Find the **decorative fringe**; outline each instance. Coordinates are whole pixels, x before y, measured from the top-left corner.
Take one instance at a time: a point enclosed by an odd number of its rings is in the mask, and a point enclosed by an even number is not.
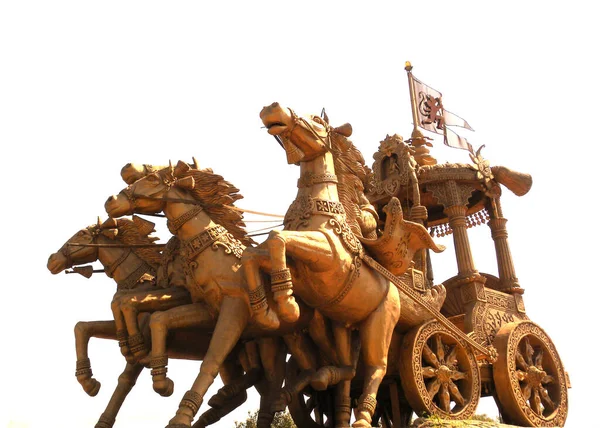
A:
[[[479,211],[469,215],[466,218],[466,225],[467,229],[480,225],[489,223],[490,217],[487,209],[484,208]],[[449,235],[453,233],[452,229],[449,223],[446,223],[430,227],[429,231],[431,236],[440,238],[441,237]]]

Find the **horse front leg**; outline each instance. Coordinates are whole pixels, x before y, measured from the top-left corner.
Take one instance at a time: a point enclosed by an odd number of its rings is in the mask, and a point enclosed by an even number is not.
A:
[[[193,428],[204,428],[209,425],[217,423],[224,416],[228,414],[246,401],[247,397],[246,389],[250,387],[246,383],[248,373],[244,374],[244,370],[240,362],[242,360],[241,355],[235,360],[228,358],[222,365],[219,374],[224,385],[207,403],[212,407],[203,413],[193,425]],[[242,348],[240,355],[245,352]]]
[[[86,393],[91,396],[96,396],[102,384],[94,378],[91,367],[91,363],[88,356],[88,345],[91,337],[95,337],[115,340],[116,336],[116,329],[114,321],[99,321],[85,322],[81,321],[76,324],[74,329],[77,360],[76,365],[76,376],[78,381]]]
[[[271,289],[273,297],[277,304],[279,316],[286,322],[293,323],[298,320],[300,313],[299,307],[293,295],[293,286],[291,272],[287,265],[286,256],[290,256],[294,261],[304,263],[317,270],[325,269],[330,266],[333,261],[333,252],[330,244],[325,235],[319,232],[307,232],[281,231],[275,230],[270,233],[266,241],[271,261]]]
[[[173,392],[174,385],[172,380],[166,376],[168,360],[166,339],[169,330],[178,328],[191,327],[201,327],[210,328],[214,323],[214,319],[203,303],[195,303],[193,304],[179,306],[166,311],[155,312],[151,315],[150,320],[151,341],[152,345],[150,359],[151,372],[153,383],[153,389],[162,396],[170,396]]]
[[[191,299],[189,293],[186,289],[179,287],[171,287],[171,288],[154,291],[129,294],[121,297],[119,301],[119,309],[123,316],[126,325],[128,337],[128,348],[136,359],[139,360],[148,354],[148,347],[140,330],[138,320],[138,315],[142,312],[148,312],[165,311],[180,306],[191,303]]]
[[[371,427],[372,418],[377,403],[376,398],[378,389],[387,370],[387,357],[392,335],[400,316],[400,299],[396,286],[390,285],[386,296],[377,309],[368,316],[359,326],[362,356],[365,368],[363,389],[363,393],[359,398],[355,413],[356,422],[351,426],[356,427]]]
[[[95,428],[112,428],[114,424],[117,415],[125,399],[135,384],[140,374],[144,367],[140,364],[135,364],[127,363],[125,369],[118,379],[118,384],[105,410],[100,417],[99,420],[95,426]]]
[[[276,313],[269,307],[266,296],[261,270],[270,271],[271,262],[268,249],[263,247],[264,243],[256,247],[247,247],[244,252],[242,258],[242,263],[248,289],[249,298],[252,310],[254,322],[263,328],[269,330],[275,330],[280,327],[280,322]]]
[[[216,377],[221,366],[238,341],[251,316],[245,299],[225,295],[220,308],[220,313],[210,341],[208,350],[200,368],[200,372],[190,390],[185,393],[175,416],[171,419],[167,428],[185,428],[190,427],[192,421],[202,404],[204,395]]]
[[[116,339],[117,339],[121,354],[127,359],[131,360],[133,362],[131,353],[129,348],[128,339],[128,333],[126,327],[126,322],[123,314],[121,310],[121,301],[123,297],[122,292],[117,292],[113,297],[111,304],[111,309],[116,328]]]

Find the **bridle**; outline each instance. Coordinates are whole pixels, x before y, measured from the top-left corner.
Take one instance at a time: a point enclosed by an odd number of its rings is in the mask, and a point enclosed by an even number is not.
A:
[[[60,248],[59,252],[66,258],[66,268],[72,268],[74,264],[73,256],[78,252],[90,247],[95,240],[98,235],[99,230],[95,231],[90,231],[89,242],[85,243],[72,243],[68,242]],[[94,251],[93,255],[96,260],[98,257],[98,247],[94,247]],[[72,251],[67,250],[70,247],[80,247]]]
[[[316,131],[311,123],[306,119],[297,115],[291,108],[288,108],[292,118],[292,126],[285,130],[280,134],[274,136],[280,145],[283,147],[283,143],[281,137],[285,138],[289,140],[291,135],[296,127],[301,124],[308,130],[330,150],[331,148],[331,132],[332,128],[326,123],[322,123],[325,127],[327,134],[325,139]]]

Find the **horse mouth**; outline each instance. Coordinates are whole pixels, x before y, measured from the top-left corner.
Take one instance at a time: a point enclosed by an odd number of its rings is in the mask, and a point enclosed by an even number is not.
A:
[[[59,273],[66,268],[59,258],[56,253],[50,256],[47,265],[48,270],[54,275]]]
[[[274,123],[265,124],[265,126],[267,130],[270,135],[278,135],[282,133],[287,127],[288,126],[284,123],[280,122],[272,122]]]

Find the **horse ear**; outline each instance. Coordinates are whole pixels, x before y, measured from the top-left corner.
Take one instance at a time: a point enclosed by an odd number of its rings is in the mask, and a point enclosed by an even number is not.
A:
[[[114,228],[110,228],[112,229],[106,229],[101,231],[102,235],[107,237],[112,240],[116,239],[116,238],[118,234],[118,229]]]
[[[200,170],[200,167],[198,162],[196,158],[194,157],[192,157],[193,164],[192,164],[194,169]]]
[[[191,168],[188,164],[180,160],[177,164],[173,172],[174,176],[179,176],[186,172],[190,170]]]
[[[110,229],[117,228],[118,226],[118,224],[117,219],[112,218],[108,218],[101,226],[101,229]]]
[[[195,188],[195,180],[192,176],[189,176],[182,178],[175,181],[174,185],[177,187],[188,190],[191,190]]]
[[[352,134],[352,126],[348,123],[347,123],[335,128],[334,127],[334,131],[346,137],[350,137]]]
[[[152,222],[144,219],[136,215],[135,214],[132,218],[134,224],[138,230],[143,236],[147,236],[153,232],[155,231],[155,224]]]
[[[97,226],[100,227],[102,223],[100,216],[98,216],[97,219]]]

